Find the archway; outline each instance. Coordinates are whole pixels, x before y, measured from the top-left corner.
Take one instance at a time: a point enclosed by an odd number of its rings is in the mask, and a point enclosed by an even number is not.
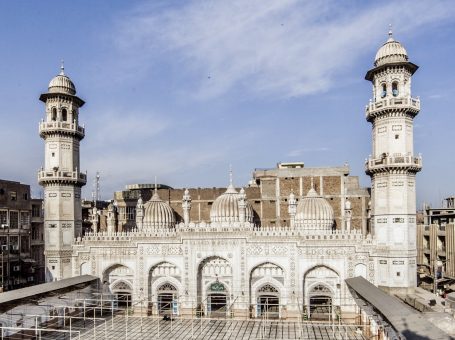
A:
[[[280,317],[280,302],[279,291],[273,286],[269,284],[265,284],[258,290],[257,294],[257,299],[256,303],[257,307],[257,317],[262,317],[270,319],[270,318],[274,319]]]
[[[322,284],[318,284],[312,288],[309,292],[309,315],[312,320],[330,320],[333,313],[333,300],[332,302],[333,295],[330,289],[326,286]]]
[[[178,295],[177,290],[175,286],[169,283],[165,283],[160,286],[157,290],[157,307],[159,315],[178,315]]]
[[[304,274],[303,290],[304,294],[303,299],[304,311],[308,318],[326,320],[332,317],[334,313],[339,310],[340,302],[340,286],[341,288],[340,277],[336,271],[324,265],[318,265],[311,268]]]
[[[228,293],[226,287],[223,283],[217,281],[210,284],[207,290],[207,315],[210,317],[225,317],[227,312],[228,306],[228,302],[229,298]]]
[[[118,306],[129,307],[132,305],[132,288],[130,284],[122,280],[115,282],[111,287],[111,291]]]
[[[224,311],[224,317],[229,308],[229,305],[232,280],[232,269],[230,263],[224,258],[217,256],[212,256],[201,261],[198,267],[197,284],[197,316],[203,316],[205,312],[207,315],[218,316]],[[217,312],[214,314],[214,309]]]

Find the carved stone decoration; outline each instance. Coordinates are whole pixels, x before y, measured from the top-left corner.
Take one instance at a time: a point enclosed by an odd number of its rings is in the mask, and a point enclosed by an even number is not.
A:
[[[278,290],[276,288],[269,284],[265,284],[257,291],[260,293],[278,293]]]
[[[261,255],[264,250],[262,246],[258,245],[250,245],[247,249],[247,254],[250,255]]]

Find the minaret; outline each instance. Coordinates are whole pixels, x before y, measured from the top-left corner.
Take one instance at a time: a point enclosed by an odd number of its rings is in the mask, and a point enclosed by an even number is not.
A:
[[[182,198],[182,205],[183,213],[184,225],[187,226],[189,225],[190,221],[191,200],[191,197],[188,189],[185,189],[184,194]]]
[[[295,195],[292,190],[291,192],[288,200],[288,211],[290,218],[290,227],[293,228],[295,227],[295,218],[297,210],[297,201],[295,197]]]
[[[408,61],[407,53],[404,47],[394,39],[390,29],[388,39],[377,52],[373,69],[368,71],[365,78],[373,83],[373,97],[366,109],[366,120],[372,124],[372,154],[366,162],[366,172],[371,178],[371,195],[372,199],[371,214],[372,231],[377,243],[376,259],[377,285],[389,291],[400,292],[412,291],[416,284],[416,198],[415,179],[422,166],[421,158],[414,155],[413,144],[413,120],[420,110],[420,99],[411,97],[411,79],[418,66]]]
[[[44,216],[46,271],[46,282],[72,277],[72,244],[75,237],[81,236],[82,228],[81,189],[86,183],[86,174],[80,172],[79,145],[85,134],[84,128],[78,125],[79,108],[84,105],[84,101],[77,97],[74,84],[65,73],[62,65],[60,74],[53,78],[49,84],[48,92],[41,95],[39,99],[45,103],[45,118],[39,125],[39,133],[45,144],[44,167],[38,172],[38,183],[44,187]]]

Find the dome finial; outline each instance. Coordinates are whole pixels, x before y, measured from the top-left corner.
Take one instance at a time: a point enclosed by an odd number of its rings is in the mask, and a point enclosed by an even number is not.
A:
[[[230,164],[229,167],[229,186],[233,186],[233,175],[232,168],[232,164]]]
[[[311,178],[311,189],[314,189],[314,179],[312,175]]]
[[[392,28],[392,24],[389,24],[388,39],[387,41],[390,42],[390,41],[394,41]]]
[[[61,62],[60,71],[61,69],[60,74],[61,75],[65,75],[64,70],[64,61],[62,58]]]

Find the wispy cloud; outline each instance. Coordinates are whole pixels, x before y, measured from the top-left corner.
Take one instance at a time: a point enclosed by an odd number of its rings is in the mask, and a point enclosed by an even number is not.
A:
[[[307,148],[295,149],[288,152],[287,155],[289,157],[297,157],[302,156],[308,153],[317,152],[325,152],[330,150],[330,148],[326,147],[316,147],[312,148]]]
[[[338,83],[338,78],[364,54],[377,47],[377,39],[385,38],[387,26],[390,22],[396,24],[398,37],[417,28],[452,17],[455,11],[450,1],[417,2],[413,1],[388,2],[377,5],[366,4],[349,6],[334,0],[310,1],[286,0],[279,1],[259,0],[245,1],[239,0],[221,1],[191,1],[180,7],[162,7],[143,5],[122,18],[115,38],[117,47],[130,59],[132,68],[143,70],[153,64],[152,59],[167,56],[174,56],[170,61],[186,81],[182,85],[186,91],[200,98],[219,96],[235,88],[260,95],[275,95],[283,97],[301,96],[326,91]]]

